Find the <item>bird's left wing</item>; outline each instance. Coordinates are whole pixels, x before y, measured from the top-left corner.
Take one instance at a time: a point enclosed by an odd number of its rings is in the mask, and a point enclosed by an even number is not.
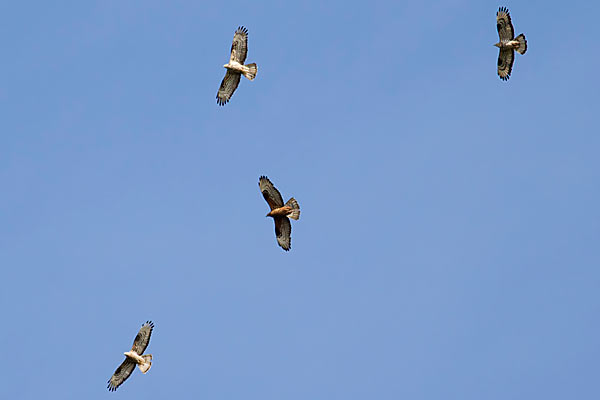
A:
[[[107,387],[109,391],[114,391],[123,383],[127,380],[132,373],[135,368],[136,364],[132,359],[127,357],[122,363],[115,371],[111,378],[109,379]]]
[[[514,39],[514,29],[512,24],[510,15],[508,9],[505,7],[501,7],[497,13],[497,28],[499,36],[501,41],[506,41]]]
[[[503,80],[509,80],[514,61],[514,50],[510,49],[501,49],[499,53],[498,62],[498,76]]]
[[[259,188],[265,199],[269,205],[272,210],[283,206],[284,204],[283,199],[280,193],[266,176],[261,176],[259,179]]]
[[[235,61],[241,64],[244,64],[247,55],[247,51],[248,31],[246,27],[240,26],[235,32],[232,44],[231,50],[230,61]]]
[[[131,350],[135,352],[139,355],[142,355],[148,346],[154,325],[152,321],[147,321],[140,329],[134,340],[133,345]]]

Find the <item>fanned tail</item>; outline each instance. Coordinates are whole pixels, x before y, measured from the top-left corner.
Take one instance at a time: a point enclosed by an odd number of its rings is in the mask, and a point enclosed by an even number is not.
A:
[[[257,66],[255,63],[251,63],[244,66],[244,70],[243,74],[247,79],[251,80],[251,81],[255,79],[257,72]]]
[[[138,364],[138,366],[141,372],[145,374],[146,374],[151,367],[152,363],[152,355],[150,354],[140,356],[144,359],[145,362],[142,364]]]
[[[290,207],[293,209],[290,214],[286,215],[290,218],[295,219],[293,220],[298,220],[300,216],[300,208],[298,202],[292,197],[287,201],[285,205]]]
[[[520,47],[516,48],[516,51],[523,55],[527,50],[527,41],[524,34],[521,34],[514,39],[519,42],[519,46]]]

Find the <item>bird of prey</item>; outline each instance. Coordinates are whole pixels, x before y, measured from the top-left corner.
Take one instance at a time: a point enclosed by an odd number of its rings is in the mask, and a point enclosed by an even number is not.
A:
[[[248,48],[248,30],[242,26],[237,29],[234,35],[229,63],[222,66],[228,70],[219,88],[217,95],[217,104],[223,106],[228,102],[239,85],[242,74],[251,81],[255,79],[257,72],[257,65],[254,63],[243,65],[246,59]]]
[[[109,391],[115,391],[121,384],[127,380],[134,370],[136,365],[137,365],[143,374],[147,373],[151,366],[152,362],[152,354],[143,354],[149,343],[154,325],[152,321],[147,321],[141,328],[135,338],[132,346],[131,351],[123,353],[127,357],[115,371],[111,378],[109,379],[107,387]]]
[[[497,28],[500,40],[499,42],[494,45],[500,49],[498,60],[498,74],[501,80],[509,80],[515,56],[515,50],[521,54],[525,54],[527,47],[527,42],[524,34],[521,34],[515,38],[514,35],[514,30],[509,12],[506,7],[500,7],[497,13]]]
[[[291,224],[289,218],[298,220],[300,216],[300,208],[296,200],[292,197],[284,205],[282,196],[269,179],[265,176],[259,177],[259,188],[270,207],[271,211],[265,216],[274,218],[276,239],[278,243],[285,251],[289,251],[291,247]]]

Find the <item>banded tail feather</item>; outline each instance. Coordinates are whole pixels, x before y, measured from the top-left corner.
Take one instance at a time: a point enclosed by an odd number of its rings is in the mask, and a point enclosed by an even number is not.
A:
[[[519,48],[518,46],[515,50],[521,54],[522,56],[527,50],[527,41],[524,34],[521,34],[514,39],[515,40],[519,42]]]
[[[144,363],[142,364],[138,364],[138,366],[140,370],[143,374],[146,374],[151,367],[152,363],[152,354],[148,354],[140,356],[144,359]]]
[[[252,81],[255,79],[257,72],[257,67],[256,63],[252,63],[244,66],[244,71],[243,73],[246,78]]]
[[[298,202],[292,197],[287,201],[285,205],[290,207],[294,210],[289,214],[288,213],[288,217],[294,219],[294,220],[298,220],[300,216],[300,208]]]

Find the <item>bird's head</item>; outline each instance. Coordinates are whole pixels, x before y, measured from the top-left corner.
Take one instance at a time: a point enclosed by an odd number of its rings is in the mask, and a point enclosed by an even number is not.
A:
[[[132,352],[130,351],[126,352],[124,352],[124,355],[127,357],[132,357]]]
[[[494,44],[494,46],[500,48],[501,44],[499,41],[498,43]]]
[[[228,68],[230,66],[229,63],[223,65],[224,68]]]

